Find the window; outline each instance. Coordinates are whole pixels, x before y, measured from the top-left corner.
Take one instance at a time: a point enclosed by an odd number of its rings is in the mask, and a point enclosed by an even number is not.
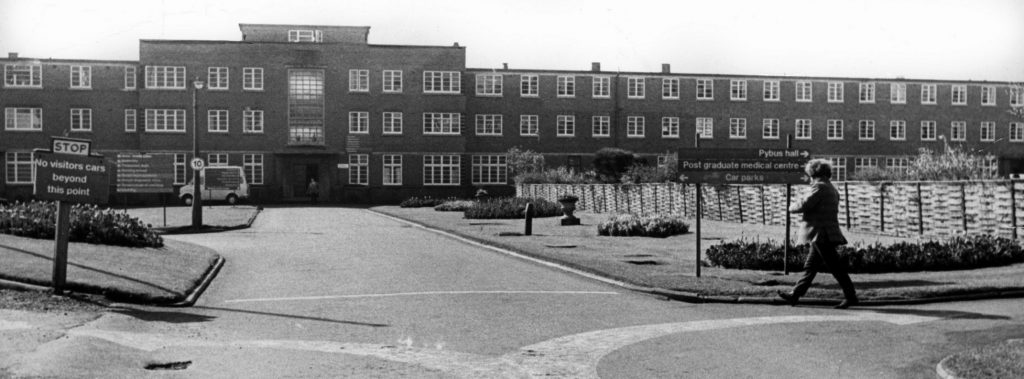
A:
[[[592,98],[610,98],[610,89],[611,77],[593,77],[592,90]]]
[[[1014,142],[1024,142],[1024,123],[1020,122],[1011,122],[1009,126],[1009,141]]]
[[[729,139],[746,139],[747,135],[747,120],[744,118],[730,118]]]
[[[575,132],[575,116],[571,115],[558,115],[556,121],[556,136],[561,137],[570,137],[574,136]]]
[[[836,119],[829,119],[827,121],[826,136],[827,140],[842,140],[844,137],[844,121]]]
[[[5,130],[10,131],[42,131],[42,108],[5,108]]]
[[[890,123],[890,140],[899,141],[906,141],[906,121],[900,120],[891,120]]]
[[[713,100],[713,79],[696,79],[696,100]]]
[[[471,180],[473,184],[508,184],[507,175],[506,155],[474,155],[472,158],[472,167]]]
[[[844,102],[844,83],[840,82],[828,82],[827,90],[828,94],[827,101],[830,103],[840,103]]]
[[[1012,107],[1017,107],[1024,106],[1024,87],[1017,86],[1019,87],[1011,87],[1009,90],[1009,95],[1010,99],[1009,102]]]
[[[610,116],[592,116],[592,137],[610,137]]]
[[[967,105],[967,89],[966,85],[953,85],[951,88],[951,103],[954,105]]]
[[[663,78],[662,83],[662,95],[663,99],[680,99],[680,78]]]
[[[798,102],[812,102],[812,82],[808,81],[797,81],[795,85],[796,88],[795,93],[795,100]]]
[[[456,71],[424,71],[423,76],[424,80],[423,89],[424,93],[447,94],[457,94],[461,92],[461,73]]]
[[[981,89],[981,104],[984,106],[992,106],[996,105],[996,87],[992,86],[982,86]]]
[[[478,114],[476,117],[476,135],[502,136],[503,120],[503,116],[499,114]]]
[[[349,133],[354,134],[369,134],[369,112],[356,111],[358,112],[348,112],[349,128]]]
[[[502,96],[502,86],[503,76],[499,74],[476,74],[476,95],[481,96]]]
[[[324,145],[325,107],[325,74],[323,69],[288,69],[287,74],[287,124],[288,130],[287,145]]]
[[[677,160],[674,153],[670,155],[659,155],[658,154],[656,163],[658,168],[666,168],[669,164],[670,162],[677,161]]]
[[[423,182],[424,185],[456,185],[460,184],[461,172],[461,160],[459,155],[424,155]]]
[[[402,155],[392,154],[385,154],[383,157],[383,167],[382,176],[383,174],[382,184],[386,186],[398,186],[402,185]]]
[[[520,75],[520,93],[522,97],[535,97],[539,96],[539,75],[529,74],[527,75]]]
[[[645,96],[645,79],[636,77],[627,77],[627,98],[634,99],[643,99]]]
[[[87,66],[70,66],[70,88],[75,89],[91,89],[91,67]]]
[[[261,154],[243,154],[243,170],[247,180],[250,185],[263,185],[264,174],[263,155]]]
[[[795,122],[795,139],[804,140],[808,140],[812,138],[812,120],[808,119],[797,119]]]
[[[680,119],[677,117],[663,117],[662,120],[662,134],[661,132],[663,138],[679,138],[680,134]]]
[[[833,181],[846,181],[846,157],[826,157],[825,159],[830,160],[832,164],[833,174]]]
[[[185,154],[174,154],[174,161],[173,165],[174,169],[174,184],[178,185],[182,185],[186,183],[187,169],[187,158]]]
[[[229,110],[208,110],[208,132],[213,133],[229,133]]]
[[[966,141],[966,134],[967,134],[965,121],[951,121],[950,140],[953,141]]]
[[[145,109],[146,120],[145,130],[148,132],[168,132],[185,133],[185,110],[181,109]]]
[[[643,138],[645,133],[645,118],[642,116],[628,116],[627,119],[626,130],[628,138]]]
[[[937,86],[934,84],[921,84],[921,104],[937,104]]]
[[[363,69],[350,69],[349,72],[349,92],[369,92],[369,70]]]
[[[399,93],[403,92],[402,70],[383,70],[382,76],[383,78],[382,88],[384,93]]]
[[[932,141],[936,140],[936,136],[937,132],[936,127],[936,121],[921,121],[921,140]]]
[[[764,81],[763,88],[763,97],[764,101],[780,101],[780,81]]]
[[[736,101],[743,101],[747,100],[747,80],[730,80],[730,99]]]
[[[520,136],[539,136],[539,115],[520,115]]]
[[[227,67],[208,67],[208,75],[207,82],[209,90],[225,90],[229,89],[229,71]]]
[[[557,97],[575,97],[575,77],[571,76],[557,76]]]
[[[186,89],[185,81],[186,71],[184,66],[145,66],[146,82],[146,88],[153,89]]]
[[[288,42],[294,42],[298,43],[307,42],[322,42],[322,31],[318,30],[288,30]]]
[[[859,103],[875,103],[875,83],[859,83]]]
[[[763,119],[762,126],[762,139],[780,139],[780,125],[778,119]]]
[[[369,171],[368,154],[349,154],[349,176],[348,181],[350,185],[368,185]]]
[[[907,89],[905,83],[892,83],[890,86],[890,102],[894,104],[906,104],[906,99]]]
[[[858,130],[858,140],[875,140],[875,120],[860,120]]]
[[[137,113],[135,109],[124,109],[124,128],[125,132],[137,132]]]
[[[697,117],[696,120],[696,134],[702,139],[713,139],[713,118],[705,117]]]
[[[243,134],[256,134],[263,133],[264,129],[264,112],[261,110],[243,110]]]
[[[854,172],[856,173],[866,169],[877,168],[878,166],[878,158],[872,157],[855,157]]]
[[[16,88],[42,88],[42,74],[41,65],[23,64],[8,64],[4,66],[4,83],[5,87]]]
[[[423,133],[429,135],[457,135],[461,134],[461,115],[457,113],[423,113]]]
[[[995,132],[996,122],[985,121],[981,122],[979,134],[980,134],[980,140],[986,142],[991,142],[995,140]]]
[[[132,90],[136,89],[137,84],[136,83],[137,80],[136,75],[136,67],[132,66],[126,66],[124,69],[124,89],[128,90]]]
[[[210,166],[225,166],[229,165],[228,154],[224,153],[209,153],[207,159],[207,164]]]
[[[245,67],[243,70],[243,90],[263,90],[263,68],[253,67]]]
[[[403,112],[383,112],[382,117],[382,133],[385,135],[400,135],[403,131]]]
[[[905,157],[888,157],[884,159],[886,163],[885,165],[887,170],[898,172],[908,172],[910,165],[910,160]]]
[[[8,151],[6,154],[6,184],[31,184],[34,182],[33,177],[33,164],[31,152],[16,152]]]

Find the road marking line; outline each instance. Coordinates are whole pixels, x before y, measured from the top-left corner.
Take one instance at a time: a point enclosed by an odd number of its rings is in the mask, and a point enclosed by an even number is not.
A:
[[[410,337],[407,344],[373,344],[307,340],[237,340],[221,341],[168,335],[101,330],[94,327],[83,327],[70,330],[68,334],[72,336],[97,338],[121,345],[147,351],[171,348],[269,348],[365,356],[417,365],[442,371],[456,376],[477,378],[490,377],[552,377],[597,378],[597,365],[603,357],[621,348],[648,340],[674,334],[744,327],[792,323],[843,322],[885,322],[902,326],[938,320],[942,318],[910,315],[859,312],[855,314],[829,315],[803,315],[701,320],[686,322],[644,325],[594,331],[562,337],[523,347],[515,351],[498,357],[447,350],[441,348],[415,347]]]
[[[390,293],[382,294],[333,295],[317,296],[287,297],[259,298],[226,300],[225,303],[262,302],[289,301],[327,300],[340,299],[378,298],[387,297],[414,296],[447,295],[512,294],[510,295],[527,294],[532,294],[543,295],[547,294],[556,295],[618,295],[618,292],[606,291],[431,291],[425,292]]]

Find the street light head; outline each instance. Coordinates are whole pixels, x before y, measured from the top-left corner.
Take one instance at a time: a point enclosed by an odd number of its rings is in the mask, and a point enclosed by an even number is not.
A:
[[[202,81],[194,81],[193,83],[195,88],[198,89],[203,89],[204,85],[204,82]]]

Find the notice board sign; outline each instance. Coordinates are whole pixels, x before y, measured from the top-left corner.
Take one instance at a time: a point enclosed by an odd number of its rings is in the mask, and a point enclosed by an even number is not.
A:
[[[174,171],[174,155],[164,154],[118,153],[116,160],[116,193],[173,193]]]
[[[37,199],[43,200],[76,203],[107,204],[109,196],[109,178],[104,157],[56,153],[37,149],[33,154],[35,174],[34,189],[33,193]]]
[[[678,168],[680,172],[680,179],[685,183],[734,184],[797,184],[805,182],[804,167],[810,159],[810,151],[801,149],[750,149],[683,149],[679,150]]]
[[[225,167],[221,168],[217,167],[208,167],[204,171],[205,183],[206,189],[237,190],[241,187],[242,179],[242,170],[236,167]]]

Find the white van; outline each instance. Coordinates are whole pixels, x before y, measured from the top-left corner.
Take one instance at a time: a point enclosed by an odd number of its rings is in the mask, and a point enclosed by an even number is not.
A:
[[[236,204],[239,200],[249,198],[249,188],[242,167],[238,166],[211,166],[200,170],[200,186],[202,201],[225,201],[229,204]],[[187,205],[192,205],[194,184],[191,180],[189,183],[181,187],[179,191],[179,198]]]

